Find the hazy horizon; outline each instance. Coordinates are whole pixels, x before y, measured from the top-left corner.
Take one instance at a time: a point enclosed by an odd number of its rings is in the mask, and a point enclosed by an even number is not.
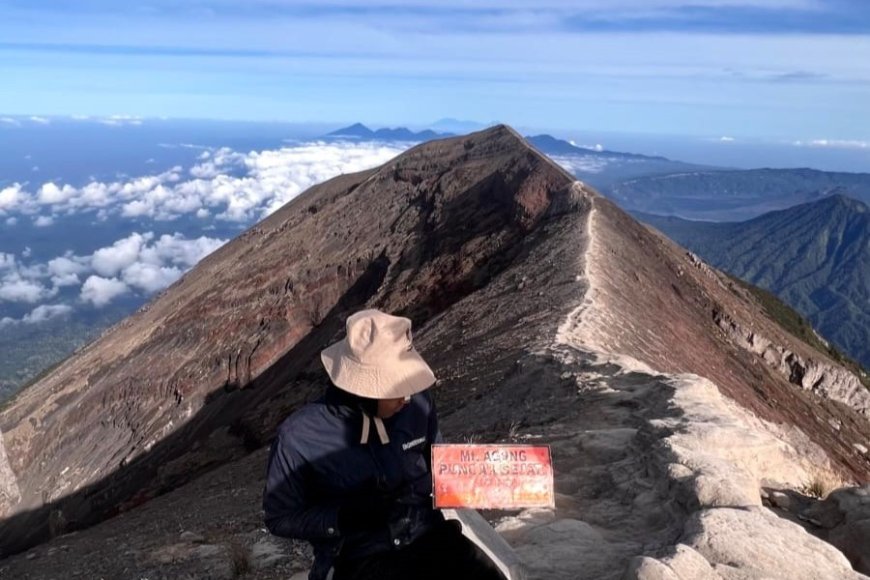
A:
[[[0,111],[18,115],[69,115],[270,120],[361,120],[380,126],[451,117],[484,121],[498,119],[519,127],[748,138],[770,138],[867,146],[870,141],[866,120],[870,116],[870,12],[861,0],[518,0],[469,3],[458,0],[385,0],[374,5],[356,0],[250,0],[243,3],[213,0],[180,3],[152,0],[145,5],[89,0],[71,5],[56,0],[0,1],[0,71],[7,85],[0,96]]]

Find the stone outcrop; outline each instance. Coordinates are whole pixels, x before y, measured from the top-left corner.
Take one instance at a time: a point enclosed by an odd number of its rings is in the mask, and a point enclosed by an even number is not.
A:
[[[716,323],[735,344],[759,356],[769,365],[792,383],[819,396],[842,403],[866,416],[870,416],[870,392],[855,375],[842,367],[803,356],[775,343],[754,331],[744,328],[726,313],[715,309],[712,315]]]
[[[6,513],[21,499],[16,476],[9,464],[3,440],[2,432],[0,432],[0,513]]]
[[[824,530],[823,536],[832,544],[841,550],[851,562],[855,569],[870,575],[870,516],[870,483],[860,487],[842,488],[832,492],[823,501],[812,504],[800,514],[803,518]]]

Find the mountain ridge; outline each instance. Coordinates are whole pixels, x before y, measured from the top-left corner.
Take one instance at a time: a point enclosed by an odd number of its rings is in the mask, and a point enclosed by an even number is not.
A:
[[[417,132],[415,132],[404,127],[390,128],[384,128],[372,130],[363,124],[359,122],[329,133],[324,137],[332,139],[348,139],[388,140],[403,141],[426,141],[434,139],[453,136],[453,133],[441,133],[428,129]]]
[[[513,521],[503,531],[540,578],[618,578],[634,556],[667,550],[677,537],[694,538],[729,507],[747,508],[735,517],[768,530],[776,526],[761,514],[760,478],[771,477],[796,486],[812,464],[850,480],[868,477],[870,460],[852,445],[870,437],[870,425],[859,409],[791,382],[786,370],[740,342],[738,328],[752,328],[787,360],[808,359],[809,351],[764,315],[753,298],[667,240],[656,235],[549,160],[508,127],[499,126],[475,134],[418,145],[383,166],[319,184],[214,253],[139,313],[118,325],[14,400],[0,415],[7,469],[0,465],[0,485],[16,485],[22,498],[6,506],[0,541],[5,555],[120,512],[121,516],[98,526],[100,544],[129,532],[142,544],[100,562],[110,576],[120,569],[149,570],[178,547],[152,543],[178,541],[175,525],[142,536],[124,515],[150,513],[167,491],[193,503],[179,518],[194,517],[205,498],[184,494],[190,480],[224,463],[248,493],[260,484],[250,467],[282,418],[326,387],[317,353],[340,335],[345,316],[361,307],[376,307],[413,318],[416,345],[441,379],[435,391],[446,435],[479,434],[494,442],[517,428],[554,445],[561,499],[551,519]],[[844,556],[799,529],[787,529],[803,553],[824,553],[831,578],[849,568]],[[813,369],[833,391],[846,378],[834,361],[824,359]],[[736,554],[718,555],[692,543],[709,566],[738,562]],[[244,517],[256,520],[258,507],[248,505]],[[199,515],[197,526],[222,526]],[[755,559],[743,559],[739,566],[754,571]],[[13,558],[10,567],[28,564],[24,556]],[[45,561],[43,577],[52,577],[52,563]]]
[[[763,214],[823,199],[838,193],[870,204],[870,174],[822,171],[808,168],[782,169],[709,170],[653,176],[646,176],[625,180],[610,187],[606,193],[626,210],[659,215],[673,215],[691,220],[740,221],[751,219]]]

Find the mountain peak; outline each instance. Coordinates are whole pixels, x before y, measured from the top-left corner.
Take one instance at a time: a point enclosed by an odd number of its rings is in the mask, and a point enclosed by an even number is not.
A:
[[[189,449],[193,438],[231,427],[259,444],[269,439],[278,420],[324,384],[305,378],[316,375],[316,352],[336,335],[349,311],[371,305],[424,323],[487,284],[530,247],[527,238],[544,224],[581,211],[592,194],[577,186],[570,175],[528,145],[514,129],[501,125],[470,135],[420,144],[378,168],[333,179],[310,189],[214,253],[144,309],[124,321],[16,397],[0,414],[0,424],[20,501],[7,508],[7,516],[61,489],[70,499],[55,498],[70,520],[92,523],[125,506],[133,496],[148,497],[166,486],[177,486],[215,458]],[[46,530],[23,514],[16,525],[0,530],[0,546],[26,546]],[[224,462],[245,449],[232,443],[218,454]],[[76,503],[76,490],[88,488],[96,500]],[[52,405],[55,396],[78,402],[70,405]],[[152,361],[159,351],[165,363],[156,368]],[[31,416],[43,426],[33,430]]]
[[[420,144],[379,167],[338,177],[314,186],[204,260],[152,303],[53,370],[0,411],[0,457],[9,457],[0,489],[16,489],[0,539],[5,554],[28,547],[73,521],[80,529],[123,510],[148,510],[170,488],[183,493],[174,508],[199,515],[205,538],[231,518],[217,522],[194,486],[211,478],[192,479],[219,464],[236,469],[233,485],[260,495],[263,481],[250,475],[281,420],[329,385],[317,354],[342,336],[347,315],[362,308],[376,308],[413,319],[415,344],[440,379],[434,391],[446,440],[504,441],[509,430],[521,429],[542,444],[554,444],[556,487],[571,500],[559,503],[554,519],[527,537],[535,577],[615,577],[650,545],[671,546],[677,537],[687,541],[716,514],[726,511],[743,520],[728,528],[761,537],[776,533],[753,508],[761,505],[761,480],[801,481],[806,473],[798,460],[809,438],[841,472],[864,478],[870,467],[849,445],[868,438],[867,422],[849,407],[819,404],[812,393],[790,383],[791,364],[804,364],[812,355],[716,272],[650,231],[572,177],[503,124],[476,133]],[[92,542],[113,549],[104,577],[118,577],[142,567],[140,554],[175,554],[157,547],[177,543],[181,518],[114,518],[126,543],[125,527],[149,520],[147,548],[118,552],[116,541]],[[823,360],[803,375],[845,382],[831,361]],[[257,501],[247,501],[243,508],[244,536],[251,539],[250,521],[261,517]],[[734,555],[704,552],[712,564],[733,564]],[[772,576],[782,570],[754,570],[741,563],[744,577]],[[781,361],[751,350],[762,337]],[[803,439],[781,442],[797,425],[807,430]],[[583,517],[603,531],[592,543]],[[784,426],[767,433],[758,418]]]
[[[863,213],[868,211],[868,205],[861,201],[849,196],[848,194],[835,191],[824,198],[820,203],[835,207],[841,207],[849,209],[849,210]]]
[[[374,132],[366,126],[358,122],[346,127],[328,133],[328,136],[343,137],[370,137],[374,135]]]

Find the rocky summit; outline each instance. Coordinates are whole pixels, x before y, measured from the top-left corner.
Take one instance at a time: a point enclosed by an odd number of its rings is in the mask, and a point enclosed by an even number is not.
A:
[[[305,546],[269,537],[262,528],[259,502],[267,443],[282,418],[321,392],[326,381],[317,354],[341,335],[346,316],[365,306],[412,317],[417,345],[440,379],[434,391],[447,441],[519,441],[551,444],[556,478],[556,509],[486,514],[525,563],[532,579],[859,578],[867,569],[866,547],[870,541],[870,487],[857,487],[870,477],[870,394],[853,374],[777,325],[746,289],[632,218],[544,157],[507,126],[498,126],[479,133],[421,144],[381,167],[318,184],[210,256],[142,310],[116,326],[16,397],[0,414],[1,577],[284,578],[309,566]]]

